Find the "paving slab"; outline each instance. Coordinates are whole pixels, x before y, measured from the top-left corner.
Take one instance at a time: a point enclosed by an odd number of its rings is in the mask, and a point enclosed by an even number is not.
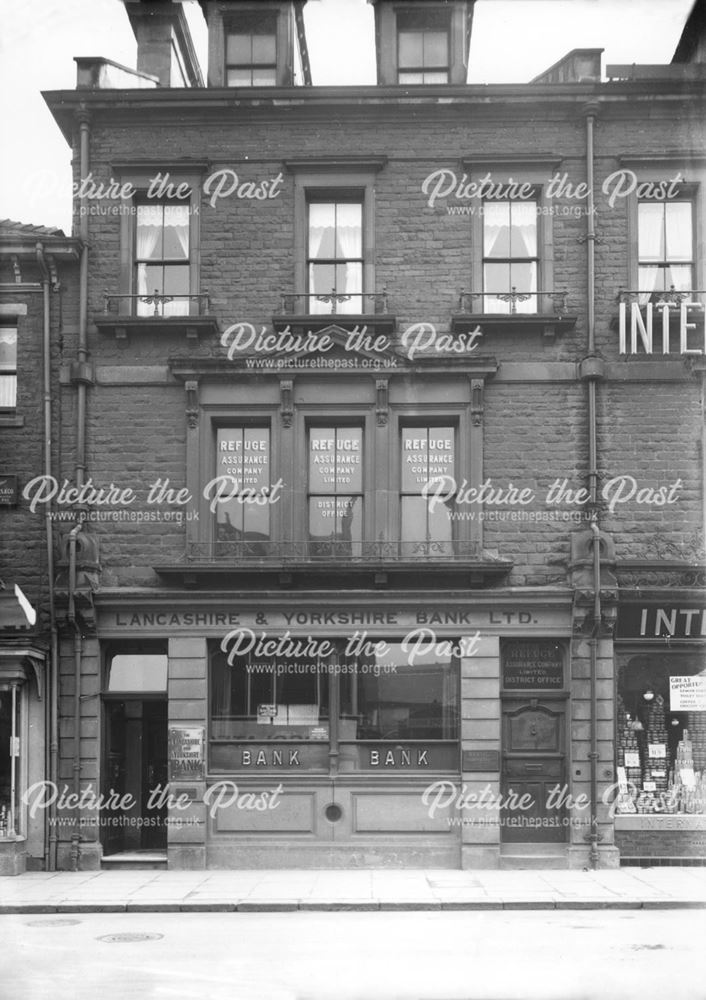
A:
[[[565,872],[553,870],[455,872],[441,869],[398,871],[371,870],[343,871],[333,870],[193,871],[102,871],[86,873],[33,873],[12,877],[0,877],[0,914],[91,912],[249,912],[362,910],[605,909],[706,909],[706,871],[689,868],[662,868],[587,872]]]

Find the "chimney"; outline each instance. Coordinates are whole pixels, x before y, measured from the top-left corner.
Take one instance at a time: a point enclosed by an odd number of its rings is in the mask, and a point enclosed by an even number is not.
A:
[[[202,87],[204,83],[181,2],[157,2],[153,0],[123,0],[137,43],[137,71],[157,78],[159,87]]]
[[[602,78],[602,57],[603,49],[574,49],[567,54],[545,71],[530,82],[534,84],[600,83]]]
[[[378,84],[411,86],[440,84],[463,85],[467,82],[468,64],[473,12],[475,0],[422,0],[406,3],[395,0],[367,0],[375,7],[375,23]]]
[[[311,74],[303,18],[303,10],[306,0],[200,0],[208,28],[208,85],[212,87],[285,87],[311,85]]]

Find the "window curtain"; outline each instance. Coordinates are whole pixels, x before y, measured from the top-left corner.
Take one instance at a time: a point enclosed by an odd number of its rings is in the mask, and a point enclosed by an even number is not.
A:
[[[136,258],[139,262],[136,269],[136,291],[138,296],[148,296],[153,294],[156,289],[148,287],[147,266],[145,262],[154,259],[162,232],[162,211],[161,206],[151,205],[139,205],[137,212]],[[138,300],[136,309],[137,315],[151,315],[154,307]]]
[[[188,207],[185,205],[170,205],[165,207],[165,216],[164,221],[165,229],[168,228],[176,235],[184,260],[188,259],[189,253],[189,222]]]
[[[484,201],[483,206],[484,245],[483,250],[484,257],[508,257],[510,248],[509,231],[509,204],[505,202],[496,202]],[[502,233],[504,239],[500,239]]]
[[[362,207],[359,203],[337,204],[336,221],[336,258],[348,260],[362,257]],[[365,311],[362,298],[362,265],[356,262],[337,269],[337,291],[353,296],[350,301],[339,304],[339,311],[356,313]]]
[[[312,203],[309,207],[309,244],[308,253],[310,261],[315,262],[319,257],[325,237],[329,235],[330,241],[333,245],[333,228],[329,220],[329,205]],[[331,290],[322,288],[316,274],[317,269],[315,263],[309,263],[309,286],[308,290],[311,296],[316,292],[326,294]],[[317,314],[330,313],[331,305],[311,297],[305,310],[311,314]],[[328,270],[322,266],[321,271]]]
[[[641,262],[663,262],[665,258],[665,249],[663,240],[664,232],[664,204],[641,203],[638,207],[638,255]]]
[[[161,206],[139,205],[137,216],[137,239],[136,254],[139,261],[150,260],[154,257],[162,232],[163,219]]]
[[[531,202],[512,202],[511,207],[511,258],[537,257],[537,209],[536,202]]]

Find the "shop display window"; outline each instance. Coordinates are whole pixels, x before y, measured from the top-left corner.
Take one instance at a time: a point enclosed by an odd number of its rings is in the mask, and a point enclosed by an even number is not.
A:
[[[211,740],[290,740],[317,741],[330,739],[331,706],[337,705],[336,729],[340,742],[377,741],[454,741],[458,739],[459,660],[452,654],[452,642],[446,655],[435,649],[418,650],[398,642],[387,642],[362,656],[346,653],[346,640],[316,640],[321,649],[317,655],[283,656],[232,655],[219,649],[212,650],[210,700]],[[312,641],[308,638],[296,640],[303,647]]]
[[[702,654],[652,654],[624,655],[619,659],[617,714],[617,765],[620,790],[616,809],[617,813],[706,813],[706,672]]]
[[[20,809],[20,740],[21,706],[20,689],[15,684],[0,688],[0,839],[12,839],[18,834],[21,816]]]

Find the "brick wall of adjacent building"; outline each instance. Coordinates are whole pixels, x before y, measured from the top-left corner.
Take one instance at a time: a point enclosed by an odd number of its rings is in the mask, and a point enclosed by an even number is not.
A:
[[[20,495],[18,506],[2,508],[0,512],[0,578],[19,585],[33,604],[45,613],[48,593],[45,505],[39,505],[33,513],[21,495],[28,483],[45,472],[44,437],[43,338],[44,311],[42,289],[24,290],[20,285],[17,292],[7,287],[13,273],[6,261],[1,261],[0,280],[5,286],[0,294],[0,303],[7,307],[18,304],[26,306],[26,315],[18,315],[17,390],[16,420],[6,416],[0,426],[0,472],[17,476]],[[68,408],[62,405],[59,372],[67,331],[76,320],[77,306],[77,272],[72,265],[58,266],[61,290],[50,292],[51,378],[52,408],[52,474],[58,480],[67,474],[67,457],[72,453],[73,425],[69,428],[73,407],[70,401]],[[23,283],[38,283],[41,277],[37,267],[21,261]]]

